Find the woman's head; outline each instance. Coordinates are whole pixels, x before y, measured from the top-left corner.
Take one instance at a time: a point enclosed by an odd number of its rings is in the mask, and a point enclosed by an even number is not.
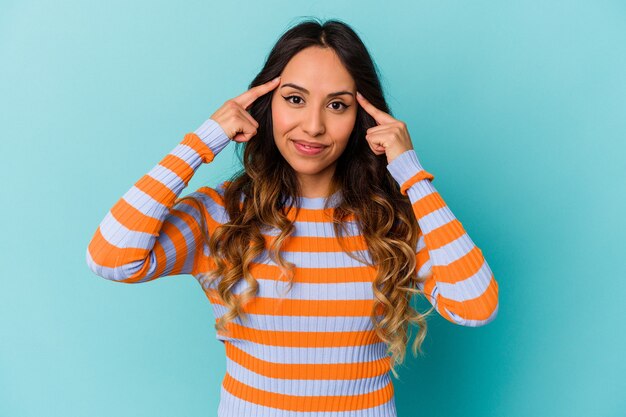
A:
[[[309,46],[296,54],[287,64],[281,74],[281,81],[277,89],[273,90],[271,105],[274,142],[282,156],[296,173],[302,187],[302,191],[309,197],[317,197],[321,191],[323,197],[327,194],[337,161],[346,148],[355,124],[358,105],[356,99],[356,83],[333,49],[329,47]],[[311,149],[302,149],[308,145]]]
[[[280,184],[282,190],[292,198],[302,194],[304,184],[307,193],[321,193],[327,195],[346,186],[346,173],[360,165],[380,165],[386,160],[373,154],[365,139],[365,131],[377,123],[357,103],[355,95],[357,90],[379,109],[388,111],[374,63],[363,42],[351,27],[339,20],[330,20],[323,23],[313,20],[306,20],[286,31],[273,46],[262,69],[250,84],[249,89],[281,75],[280,85],[269,94],[256,100],[248,111],[260,124],[255,137],[239,146],[244,148],[242,161],[247,172],[254,178],[264,178]],[[294,140],[327,145],[318,155],[307,156],[298,152]],[[335,92],[348,92],[334,97],[327,96]],[[305,88],[308,92],[284,84],[291,84]]]

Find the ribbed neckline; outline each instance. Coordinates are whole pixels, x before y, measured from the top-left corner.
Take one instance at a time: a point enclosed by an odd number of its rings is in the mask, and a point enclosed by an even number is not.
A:
[[[312,198],[300,196],[297,198],[302,208],[311,209],[323,209],[327,199],[330,200],[328,207],[336,207],[340,204],[342,195],[341,190],[339,190],[327,197],[320,197]]]

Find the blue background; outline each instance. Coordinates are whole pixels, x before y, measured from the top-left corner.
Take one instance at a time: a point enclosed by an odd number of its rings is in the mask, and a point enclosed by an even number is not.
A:
[[[486,257],[500,285],[499,318],[484,328],[463,328],[431,315],[424,356],[415,360],[409,353],[399,381],[394,379],[398,416],[626,416],[625,259],[626,3],[618,1],[328,1],[191,2],[137,1],[3,1],[0,6],[0,173],[2,180],[0,303],[0,416],[215,416],[225,364],[223,345],[216,340],[211,308],[196,280],[186,274],[139,285],[116,284],[92,274],[85,262],[86,245],[110,207],[181,140],[228,99],[241,94],[258,71],[279,35],[305,17],[342,18],[361,35],[380,69],[383,86],[394,117],[406,122],[422,165],[436,176],[436,187]],[[200,167],[183,195],[203,185],[214,186],[234,170],[233,148],[227,147],[212,164]]]

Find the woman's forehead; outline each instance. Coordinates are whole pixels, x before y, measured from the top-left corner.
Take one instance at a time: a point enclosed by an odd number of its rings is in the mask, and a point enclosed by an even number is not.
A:
[[[354,89],[354,79],[341,62],[334,51],[328,48],[311,47],[305,49],[294,56],[288,63],[281,74],[281,89],[284,84],[291,84],[291,87],[299,90],[306,94],[316,93],[329,94],[335,93],[341,91],[349,91]],[[294,87],[294,85],[301,88]]]

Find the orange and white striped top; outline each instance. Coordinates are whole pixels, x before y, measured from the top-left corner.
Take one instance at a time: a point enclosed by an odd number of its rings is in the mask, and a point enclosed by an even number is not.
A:
[[[329,208],[323,208],[327,198],[300,198],[301,212],[289,211],[296,230],[281,249],[283,257],[296,265],[293,288],[288,292],[284,276],[279,281],[280,269],[266,256],[258,257],[250,270],[260,285],[258,295],[244,307],[249,320],[230,322],[226,332],[218,332],[217,337],[225,346],[227,369],[222,385],[218,416],[319,417],[323,416],[368,417],[396,416],[393,385],[390,376],[390,358],[386,353],[386,346],[376,334],[369,317],[374,301],[372,286],[376,270],[348,256],[339,245],[331,223],[333,209],[341,199],[341,192],[329,196]],[[86,251],[86,262],[94,273],[109,280],[126,283],[141,283],[165,276],[191,274],[202,284],[201,273],[211,269],[208,248],[201,235],[201,215],[206,218],[209,233],[228,220],[222,199],[225,182],[215,188],[203,187],[190,194],[203,203],[203,213],[187,202],[174,203],[200,165],[210,162],[230,141],[218,122],[208,119],[196,131],[186,134],[181,142],[150,171],[137,181],[108,212],[97,229]],[[433,177],[423,169],[413,149],[395,157],[387,167],[410,200],[422,233],[415,248],[420,277],[432,270],[433,274],[421,287],[440,315],[452,323],[465,326],[483,326],[496,318],[498,307],[498,285],[481,251],[473,242],[432,184]],[[349,222],[348,247],[370,260],[365,242],[355,222]],[[214,294],[214,288],[202,285],[217,319],[227,311]],[[239,294],[248,287],[244,279],[233,288]],[[268,229],[262,232],[269,238],[278,231]]]

